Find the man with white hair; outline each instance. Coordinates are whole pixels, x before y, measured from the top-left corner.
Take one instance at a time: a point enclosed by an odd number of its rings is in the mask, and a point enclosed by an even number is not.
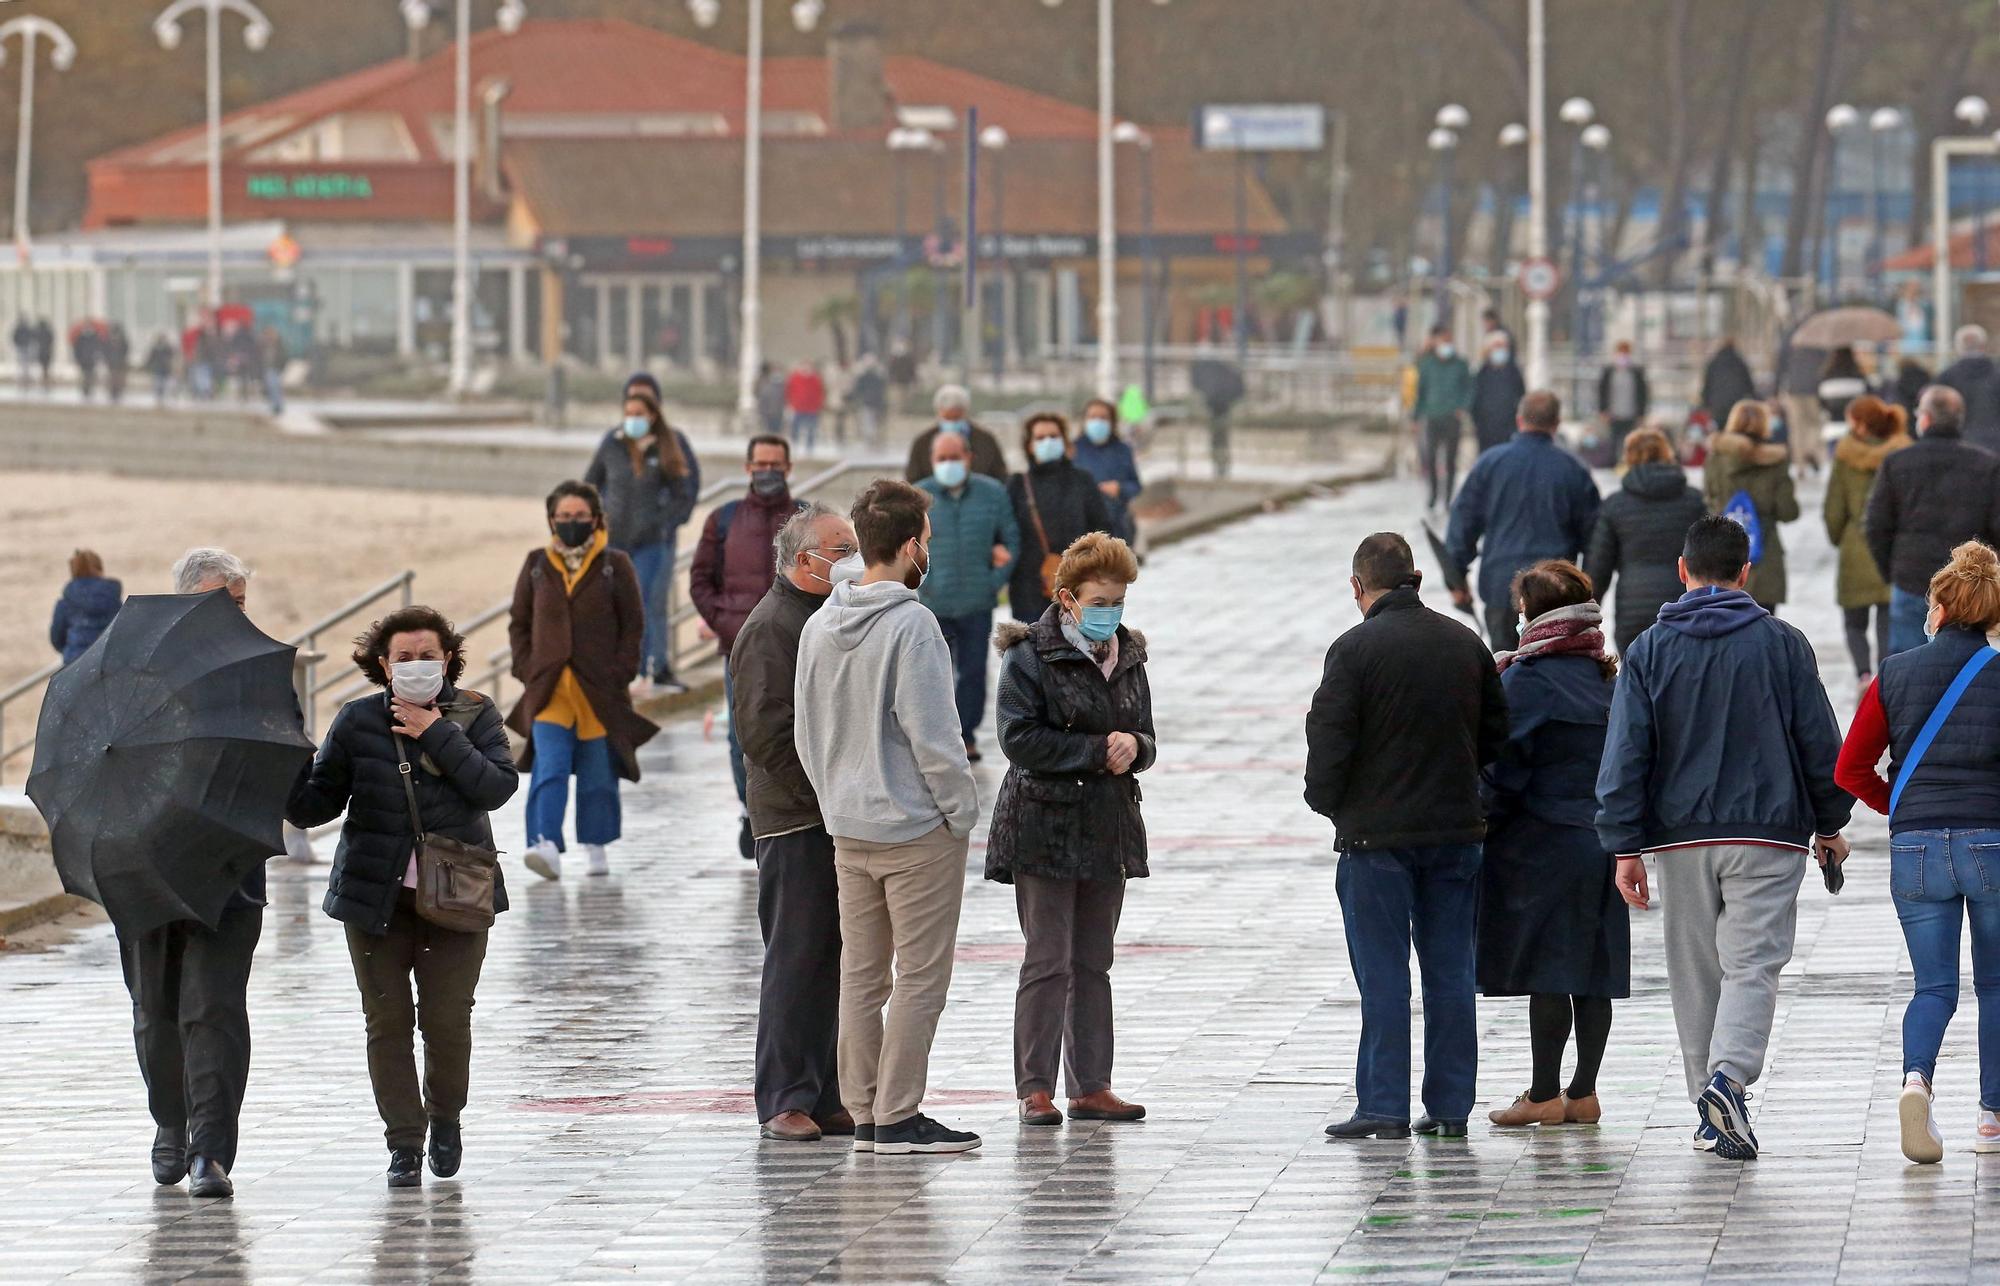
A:
[[[133,1001],[134,1040],[156,1134],[150,1157],[154,1179],[165,1187],[190,1176],[189,1194],[198,1197],[231,1197],[240,1112],[252,1055],[246,993],[252,960],[261,932],[266,889],[264,868],[259,864],[247,875],[212,930],[196,920],[177,921],[137,936],[118,935],[123,976]],[[176,594],[205,594],[224,590],[242,608],[251,573],[238,558],[218,548],[195,548],[184,553],[171,570]]]
[[[1937,382],[1956,391],[1964,401],[1965,409],[1962,431],[1965,441],[1990,450],[2000,450],[2000,368],[1987,352],[1989,337],[1985,328],[1975,324],[1960,326],[1953,336],[1956,359],[1940,373]]]
[[[948,384],[939,388],[933,400],[938,421],[913,441],[906,469],[906,481],[915,484],[933,475],[933,445],[940,432],[955,432],[965,440],[970,452],[972,472],[1006,483],[1009,471],[999,439],[970,420],[971,395],[963,386]]]

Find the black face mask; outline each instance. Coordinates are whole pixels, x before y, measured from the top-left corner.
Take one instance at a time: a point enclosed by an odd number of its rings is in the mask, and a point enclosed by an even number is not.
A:
[[[592,519],[557,521],[552,524],[552,529],[556,538],[563,546],[573,549],[582,547],[590,540],[597,526]]]
[[[759,469],[751,473],[751,489],[755,494],[765,497],[774,497],[784,493],[788,485],[786,476],[781,469]]]

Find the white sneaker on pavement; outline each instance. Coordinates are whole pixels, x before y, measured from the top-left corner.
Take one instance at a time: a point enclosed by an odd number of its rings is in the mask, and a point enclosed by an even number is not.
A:
[[[605,846],[592,844],[584,846],[587,862],[587,875],[594,877],[607,876],[611,873]]]
[[[541,840],[528,848],[524,856],[524,863],[530,871],[548,880],[559,880],[561,873],[561,855],[552,840]]]
[[[1977,1153],[1993,1153],[2000,1152],[2000,1113],[1982,1107],[1978,1115],[1973,1150]]]
[[[1944,1153],[1942,1137],[1935,1124],[1932,1113],[1932,1088],[1920,1072],[1907,1073],[1898,1104],[1901,1130],[1901,1147],[1906,1159],[1919,1164],[1936,1164],[1942,1160]],[[2000,1146],[2000,1139],[1996,1139],[1996,1146]]]

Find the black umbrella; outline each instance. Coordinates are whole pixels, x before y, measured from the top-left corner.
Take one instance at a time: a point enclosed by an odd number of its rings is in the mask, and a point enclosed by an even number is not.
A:
[[[223,590],[204,595],[132,596],[90,650],[52,679],[43,701],[28,792],[48,825],[58,872],[67,891],[102,904],[121,932],[136,934],[181,919],[215,926],[231,894],[258,864],[284,851],[281,824],[287,793],[312,754],[292,686],[294,649],[262,634]]]
[[[1451,555],[1444,540],[1426,519],[1422,524],[1430,549],[1440,565],[1446,588],[1454,594],[1461,592],[1471,593],[1471,589],[1466,570]],[[1477,619],[1477,614],[1470,601],[1454,602],[1458,610]]]

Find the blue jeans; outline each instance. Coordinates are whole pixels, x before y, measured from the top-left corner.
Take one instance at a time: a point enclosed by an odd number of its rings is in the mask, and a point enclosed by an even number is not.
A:
[[[1348,852],[1340,856],[1336,880],[1349,954],[1361,1001],[1362,1025],[1356,1070],[1357,1116],[1406,1124],[1410,1120],[1411,1019],[1409,957],[1413,940],[1421,973],[1425,1030],[1423,1101],[1428,1114],[1440,1120],[1465,1121],[1475,1102],[1478,1053],[1475,990],[1475,917],[1481,845],[1462,845]]]
[[[1905,1012],[1903,1031],[1904,1069],[1932,1079],[1942,1039],[1957,1006],[1960,983],[1960,926],[1965,918],[1971,923],[1974,990],[1979,1002],[1980,1095],[1982,1107],[2000,1109],[2000,830],[1910,830],[1891,836],[1891,888],[1915,974],[1915,992]]]
[[[817,429],[821,416],[819,412],[793,412],[791,422],[791,442],[805,453],[810,453],[814,448]]]
[[[956,676],[955,703],[963,737],[970,742],[983,719],[986,696],[988,658],[992,628],[992,608],[960,616],[939,616],[938,621],[950,651]]]
[[[728,726],[727,743],[732,778],[735,792],[740,804],[747,806],[747,773],[741,745],[735,726],[733,704],[733,675],[726,657],[724,667],[725,697],[725,713]]]
[[[526,812],[527,842],[532,845],[546,838],[561,851],[567,851],[562,836],[571,775],[576,776],[576,842],[601,845],[617,841],[622,835],[622,816],[616,767],[607,737],[578,740],[574,729],[539,720],[532,725],[533,760]]]
[[[1929,642],[1925,632],[1929,607],[1926,595],[1913,593],[1891,586],[1890,610],[1889,655],[1915,649]]]
[[[650,677],[670,668],[668,655],[667,592],[675,561],[675,541],[670,537],[667,541],[624,548],[633,562],[641,590],[644,623],[641,670],[643,675]]]

